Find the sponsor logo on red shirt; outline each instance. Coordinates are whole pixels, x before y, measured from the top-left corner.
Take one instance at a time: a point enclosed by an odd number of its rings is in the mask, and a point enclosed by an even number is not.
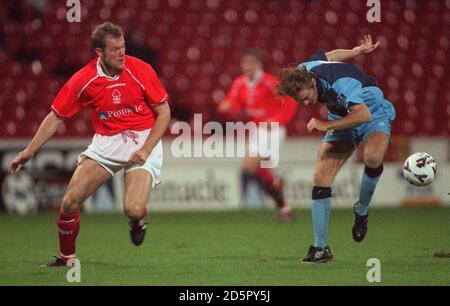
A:
[[[142,111],[143,107],[142,105],[136,105],[133,107],[128,107],[116,110],[109,110],[98,112],[99,117],[101,120],[105,120],[112,117],[116,118],[120,118],[126,115],[133,113],[139,113]]]

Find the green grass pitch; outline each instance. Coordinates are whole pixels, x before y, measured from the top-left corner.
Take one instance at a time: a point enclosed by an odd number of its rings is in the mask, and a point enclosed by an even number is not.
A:
[[[229,286],[248,285],[264,286],[311,285],[370,285],[365,278],[370,267],[366,266],[368,258],[378,258],[381,263],[381,285],[450,285],[450,258],[432,256],[438,252],[450,252],[450,208],[403,208],[399,209],[371,209],[368,234],[362,243],[354,243],[351,237],[353,215],[351,210],[332,210],[330,226],[330,246],[335,258],[332,262],[316,265],[302,265],[298,262],[305,254],[312,240],[310,210],[296,210],[297,222],[290,224],[278,224],[273,210],[230,212],[175,213],[153,213],[148,219],[150,226],[143,246],[134,247],[129,240],[126,218],[121,215],[82,215],[80,233],[78,237],[77,254],[81,262],[81,285],[225,285]],[[36,215],[20,216],[0,215],[0,285],[74,285],[66,281],[66,268],[44,268],[39,265],[50,259],[50,254],[57,254],[56,213],[41,213]]]

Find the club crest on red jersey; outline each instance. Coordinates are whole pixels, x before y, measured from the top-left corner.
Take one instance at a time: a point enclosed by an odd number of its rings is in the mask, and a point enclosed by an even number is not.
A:
[[[113,104],[121,104],[121,92],[117,89],[115,89],[112,94],[112,98]]]

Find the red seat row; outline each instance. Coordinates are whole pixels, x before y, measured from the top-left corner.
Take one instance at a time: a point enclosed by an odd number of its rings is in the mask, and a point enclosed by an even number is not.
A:
[[[21,0],[12,2],[0,1],[0,11],[4,12],[0,32],[0,137],[32,136],[48,109],[57,91],[73,72],[80,68],[94,56],[89,39],[91,31],[96,24],[109,20],[121,25],[127,34],[134,29],[143,29],[143,41],[159,52],[160,77],[173,99],[172,103],[177,109],[177,114],[201,112],[211,119],[219,118],[214,107],[224,96],[235,76],[239,74],[239,56],[246,47],[259,47],[265,55],[265,69],[273,73],[288,65],[298,63],[318,49],[348,48],[354,46],[363,34],[370,33],[381,42],[381,49],[368,56],[353,60],[375,78],[387,97],[396,106],[398,119],[393,127],[393,134],[417,135],[448,135],[450,128],[450,96],[448,92],[450,77],[448,54],[450,50],[450,10],[448,1],[386,1],[381,12],[382,23],[370,23],[366,21],[367,6],[360,0],[301,1],[215,0],[149,0],[145,1],[125,0],[83,1],[83,23],[68,23],[65,19],[66,6],[58,1],[36,2]],[[67,121],[58,136],[87,136],[91,134],[88,115],[81,115]],[[302,135],[306,133],[305,125],[311,116],[324,116],[324,109],[311,110],[301,107],[294,122],[288,127],[289,135]]]

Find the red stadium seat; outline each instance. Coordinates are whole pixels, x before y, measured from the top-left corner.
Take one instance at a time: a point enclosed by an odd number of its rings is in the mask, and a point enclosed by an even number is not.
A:
[[[160,52],[159,63],[161,78],[169,91],[174,90],[181,100],[192,104],[195,112],[203,112],[210,117],[214,116],[212,104],[218,101],[229,88],[231,80],[239,74],[239,56],[246,47],[258,47],[265,53],[265,69],[273,73],[283,66],[300,62],[318,49],[348,48],[358,42],[361,35],[367,32],[382,42],[382,48],[367,57],[359,57],[353,61],[377,79],[378,85],[384,90],[386,98],[393,102],[397,108],[398,118],[393,127],[393,133],[436,135],[450,132],[448,84],[450,83],[448,57],[450,46],[450,13],[445,1],[385,1],[382,12],[383,23],[368,25],[365,15],[367,8],[364,1],[349,0],[344,3],[338,0],[322,1],[231,0],[227,1],[198,1],[118,0],[86,2],[90,18],[79,24],[62,23],[58,4],[49,1],[44,18],[31,9],[23,11],[23,20],[14,20],[7,16],[0,32],[4,42],[0,51],[1,81],[0,102],[1,135],[14,136],[32,136],[60,87],[71,74],[63,64],[81,67],[94,56],[89,45],[89,33],[95,25],[107,19],[122,25],[125,31],[137,27],[148,29],[145,41]],[[89,116],[80,115],[59,131],[57,135],[90,135]],[[324,116],[324,109],[308,110],[302,107],[297,118],[288,129],[291,134],[302,135],[306,133],[305,124],[311,116]],[[22,116],[30,123],[28,128],[21,129],[18,120]],[[438,125],[432,118],[438,118],[444,124]],[[11,102],[15,103],[15,108],[6,107]],[[37,61],[33,71],[31,63]],[[34,103],[32,108],[25,107]]]

